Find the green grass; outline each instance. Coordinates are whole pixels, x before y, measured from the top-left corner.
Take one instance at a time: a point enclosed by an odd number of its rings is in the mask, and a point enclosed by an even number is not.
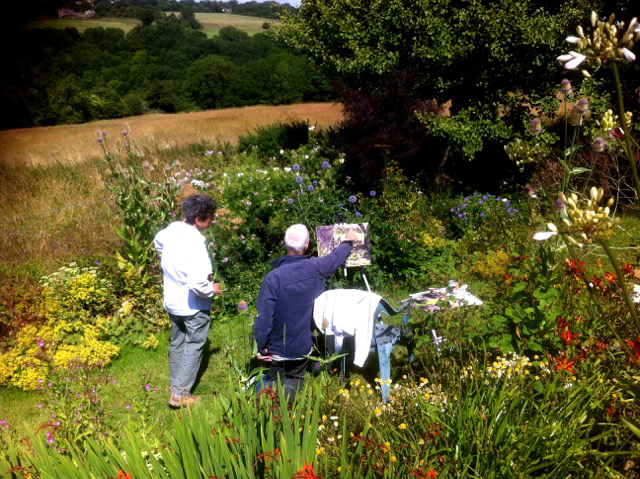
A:
[[[169,397],[168,370],[169,331],[165,331],[158,337],[160,345],[154,350],[145,350],[131,346],[123,347],[119,356],[101,375],[115,377],[116,383],[103,386],[101,397],[103,406],[108,414],[112,430],[116,430],[127,422],[127,417],[135,415],[134,408],[137,398],[142,398],[145,384],[149,383],[159,389],[151,394],[153,399],[147,415],[153,431],[160,436],[175,412],[166,405]],[[214,316],[209,333],[209,346],[203,361],[203,373],[198,382],[194,393],[201,397],[202,407],[206,408],[212,404],[216,395],[225,393],[233,376],[229,363],[226,358],[228,352],[240,366],[245,366],[250,356],[248,347],[252,318],[248,315],[239,315],[229,320],[217,320]],[[45,401],[41,392],[30,392],[6,387],[0,389],[0,419],[5,419],[22,434],[35,430],[49,419],[46,405],[41,408],[37,407]],[[131,410],[126,409],[127,404],[132,406]]]
[[[273,24],[271,25],[279,24],[278,20],[238,15],[227,13],[196,13],[196,18],[203,26],[203,30],[209,38],[217,36],[221,28],[230,26],[246,32],[250,35],[266,31],[261,26],[266,22]]]
[[[251,35],[265,31],[262,26],[266,22],[271,23],[273,25],[279,24],[278,20],[238,15],[227,13],[196,13],[196,18],[203,26],[203,32],[210,38],[218,35],[221,28],[232,26]],[[101,18],[79,19],[45,19],[32,21],[25,25],[26,29],[45,28],[75,28],[80,32],[84,32],[86,29],[99,27],[108,28],[118,28],[124,30],[126,33],[141,23],[139,20],[131,18],[116,18],[105,17]],[[179,12],[167,12],[169,14],[173,13],[179,16]]]
[[[131,18],[113,18],[106,17],[102,18],[78,19],[49,19],[35,20],[30,22],[25,25],[26,29],[47,28],[76,28],[79,32],[83,32],[87,29],[100,27],[105,28],[117,28],[128,32],[141,23],[139,20]]]

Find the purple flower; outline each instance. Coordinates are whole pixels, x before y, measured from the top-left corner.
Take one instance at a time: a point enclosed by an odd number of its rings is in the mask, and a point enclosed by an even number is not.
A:
[[[308,185],[308,191],[310,192],[314,191],[314,186],[310,185],[309,187]]]
[[[372,190],[373,191],[369,191],[371,192],[369,193],[371,197],[375,197],[376,195],[376,191]]]
[[[594,140],[593,147],[596,152],[603,152],[604,150],[604,142],[603,138],[599,137],[598,137]]]
[[[101,137],[100,137],[96,139],[98,140],[97,141],[100,143],[101,143],[105,140]]]
[[[295,180],[297,183],[301,184],[303,181],[302,177],[298,176],[297,176]]]
[[[573,108],[574,112],[579,115],[584,115],[587,113],[588,109],[588,99],[585,97],[581,98],[580,98]]]
[[[318,184],[318,181],[316,180],[315,180],[311,183],[315,186],[319,185]]]
[[[572,87],[570,81],[567,79],[563,79],[560,86],[560,92],[563,94],[570,94],[572,91]]]
[[[130,410],[131,408],[130,404],[126,404],[126,407],[125,405],[126,410]]]
[[[107,136],[107,132],[106,130],[102,130],[101,133],[102,136],[105,137]]]
[[[451,212],[453,213],[455,209],[453,208],[451,208],[450,211]]]
[[[484,211],[483,213],[482,211],[479,216],[484,217],[485,215]]]
[[[541,131],[542,127],[541,126],[541,120],[538,118],[534,118],[531,122],[529,129],[530,132],[534,135],[538,135]]]
[[[357,201],[357,197],[355,195],[351,195],[348,199],[348,201],[352,204],[353,204]]]
[[[245,237],[242,233],[240,236],[241,240],[245,240]]]
[[[360,212],[356,212],[355,215],[357,217],[361,217],[361,213]]]
[[[242,300],[236,304],[236,305],[238,312],[246,311],[248,309],[248,305],[246,301]]]
[[[225,263],[229,261],[229,259],[230,258],[226,257],[224,259],[223,257],[223,262]]]
[[[300,170],[300,166],[298,164],[294,164],[293,167],[293,171],[297,171],[296,172]]]
[[[294,200],[290,198],[290,199],[287,200],[288,204],[290,204],[290,205],[294,203]]]
[[[338,205],[339,208],[342,208],[343,206],[342,202],[341,204],[340,202]]]
[[[145,390],[150,390],[151,388],[151,386],[148,382],[145,386]]]
[[[128,133],[128,129],[127,131],[126,129],[122,131],[121,134],[123,136],[127,136],[129,132]]]
[[[562,200],[558,198],[555,202],[555,205],[556,209],[561,210],[562,210],[565,208],[565,204]]]
[[[326,169],[330,168],[330,166],[329,162],[325,161],[322,164],[322,168]]]
[[[478,200],[478,204],[480,205],[483,204],[483,200]]]
[[[251,206],[252,205],[251,201],[246,201],[247,206]]]

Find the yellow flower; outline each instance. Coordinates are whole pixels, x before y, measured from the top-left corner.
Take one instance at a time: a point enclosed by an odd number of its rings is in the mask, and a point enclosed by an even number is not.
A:
[[[425,443],[424,439],[420,438],[422,439],[419,439],[419,443],[420,445],[424,445]]]
[[[396,462],[397,460],[396,456],[391,456],[391,462]]]
[[[401,423],[399,427],[400,429],[405,430],[407,427],[405,423]]]
[[[376,408],[374,412],[376,416],[380,416],[382,412],[381,409],[377,408]]]

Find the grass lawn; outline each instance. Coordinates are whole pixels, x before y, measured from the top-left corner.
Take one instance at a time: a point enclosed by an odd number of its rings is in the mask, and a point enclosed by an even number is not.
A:
[[[26,29],[45,28],[76,28],[79,32],[83,32],[87,29],[100,27],[105,28],[118,28],[128,32],[141,23],[139,20],[131,18],[116,18],[105,17],[101,18],[79,19],[49,19],[35,20],[30,22],[25,25]]]
[[[97,374],[96,379],[111,377],[116,383],[109,382],[102,387],[100,397],[112,430],[125,423],[128,416],[144,414],[151,430],[161,434],[174,412],[166,405],[169,397],[168,372],[169,331],[165,331],[159,338],[159,345],[154,351],[133,347],[123,347],[118,358],[101,373]],[[214,316],[209,334],[209,339],[195,393],[200,396],[204,408],[213,401],[216,394],[224,394],[232,384],[232,369],[227,358],[228,353],[240,367],[246,366],[250,355],[248,338],[253,318],[249,315],[239,315],[229,320],[217,320]],[[34,430],[49,420],[44,394],[38,392],[28,392],[13,388],[0,388],[0,419],[7,419],[21,434]],[[145,394],[150,396],[149,406],[143,412],[135,411],[135,405],[142,406]],[[151,385],[149,392],[144,391],[146,383]]]

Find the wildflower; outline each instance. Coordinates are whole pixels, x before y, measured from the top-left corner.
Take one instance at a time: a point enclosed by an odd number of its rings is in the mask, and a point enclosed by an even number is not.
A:
[[[118,474],[118,479],[132,479],[130,473],[126,473],[121,469]]]
[[[566,358],[560,359],[559,358],[555,360],[556,362],[556,368],[555,366],[556,371],[560,371],[564,370],[570,372],[574,372],[573,366],[575,362],[576,361],[570,361]]]
[[[292,168],[293,168],[293,171],[297,171],[296,172],[300,170],[300,166],[298,164],[294,164]]]
[[[322,168],[326,169],[330,168],[330,166],[329,162],[325,161],[322,164]]]
[[[287,203],[291,205],[292,204],[294,203],[294,200],[290,198],[290,199],[287,200]]]
[[[391,462],[395,462],[393,463],[397,462],[397,457],[394,455],[392,455],[390,459],[391,459]]]
[[[131,409],[131,405],[130,404],[126,404],[125,407],[126,410],[130,410]]]
[[[538,118],[534,118],[531,122],[529,129],[530,133],[534,135],[538,135],[541,131],[542,127],[541,126],[541,120]]]
[[[631,50],[634,44],[640,41],[640,34],[638,30],[638,18],[633,18],[625,31],[624,22],[616,21],[615,14],[611,14],[606,22],[599,20],[596,12],[591,12],[591,19],[592,32],[587,38],[581,25],[576,28],[577,36],[567,36],[567,42],[576,45],[583,53],[572,51],[565,55],[561,55],[558,59],[568,69],[576,69],[587,59],[598,68],[603,65],[619,59],[623,59],[630,62],[635,60],[635,55]],[[587,70],[583,69],[582,74],[587,77],[591,76]]]
[[[399,426],[400,429],[402,430],[406,430],[407,428],[407,427],[405,423],[401,423]]]
[[[594,151],[599,152],[603,152],[604,150],[604,142],[603,138],[599,137],[597,137],[594,141],[593,145]]]
[[[146,384],[145,385],[145,390],[149,390],[151,389],[151,385],[148,383]]]
[[[240,312],[246,311],[248,309],[248,305],[246,301],[242,300],[240,300],[236,305],[237,311]]]
[[[97,142],[101,143],[105,140],[101,137],[98,137],[97,140]]]
[[[640,360],[640,337],[639,337],[634,341],[630,340],[626,340],[626,342],[632,350],[636,358],[636,359]]]
[[[376,191],[372,190],[373,191],[369,191],[371,192],[369,193],[371,197],[375,197],[376,195]]]
[[[605,272],[604,278],[611,283],[615,283],[617,279],[617,278],[615,275],[615,274],[609,272]]]
[[[303,178],[299,176],[297,176],[295,180],[297,184],[298,182],[300,185],[303,181]]]
[[[127,136],[129,132],[129,131],[125,129],[125,131],[124,129],[121,133],[122,136]]]
[[[357,201],[357,197],[355,195],[351,195],[348,199],[348,201],[352,204],[353,204]]]
[[[309,185],[307,189],[308,189],[309,192],[315,191],[313,190],[315,189],[313,185]]]
[[[376,416],[380,416],[382,414],[382,410],[380,408],[376,408],[374,411],[374,412]]]
[[[361,213],[360,212],[356,212],[355,215],[357,217],[361,217]]]
[[[567,79],[563,79],[560,86],[560,93],[567,95],[571,93],[572,91],[572,87],[570,81]]]

